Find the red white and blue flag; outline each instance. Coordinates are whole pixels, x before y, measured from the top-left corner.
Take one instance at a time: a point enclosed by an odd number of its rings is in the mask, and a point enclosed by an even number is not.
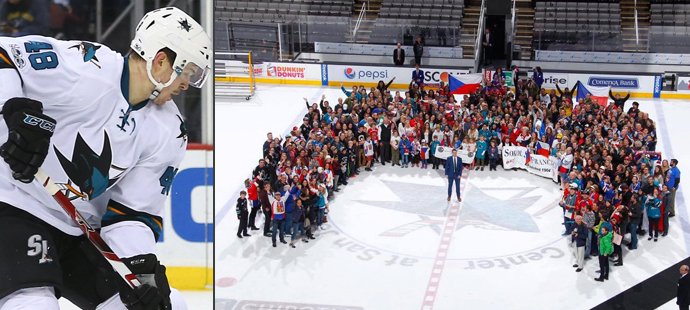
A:
[[[546,156],[544,157],[549,157],[550,146],[546,143],[545,142],[537,141],[536,146],[536,153],[539,155]]]
[[[604,87],[592,86],[586,85],[580,82],[578,83],[576,99],[578,100],[586,98],[587,94],[591,95],[591,100],[596,103],[604,107],[607,107],[608,97],[610,87]]]
[[[529,149],[527,149],[525,153],[526,158],[525,161],[525,165],[528,165],[531,160],[531,155]]]
[[[469,94],[474,93],[477,89],[481,87],[482,76],[481,72],[476,74],[450,75],[449,76],[449,86],[450,94]]]

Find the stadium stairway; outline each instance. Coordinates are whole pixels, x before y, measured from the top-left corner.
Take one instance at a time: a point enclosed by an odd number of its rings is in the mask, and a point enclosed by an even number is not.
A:
[[[346,38],[349,43],[361,43],[365,44],[369,42],[375,23],[378,18],[379,13],[383,4],[383,0],[355,0],[353,6],[352,10],[350,31]],[[355,25],[362,9],[363,2],[368,4],[368,6],[365,15],[360,24],[359,29],[355,38],[352,37]]]
[[[475,51],[475,46],[477,35],[477,29],[479,24],[479,20],[481,12],[481,0],[471,0],[466,3],[465,9],[463,11],[463,25],[461,29],[460,42],[463,52],[463,59],[474,59]]]
[[[532,49],[532,43],[534,31],[535,10],[532,0],[516,0],[516,7],[517,14],[516,21],[516,30],[513,45],[520,45],[520,59],[531,59]]]
[[[628,52],[649,52],[650,13],[650,4],[649,0],[620,0],[621,18],[621,29],[623,41],[623,51]],[[635,27],[635,15],[634,17],[635,2],[637,2],[637,6],[639,35],[639,45],[636,40]]]

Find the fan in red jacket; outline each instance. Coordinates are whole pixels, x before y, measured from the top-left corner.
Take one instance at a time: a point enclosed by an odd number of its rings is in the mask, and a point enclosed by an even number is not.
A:
[[[247,227],[253,230],[257,230],[260,229],[255,226],[255,219],[258,212],[260,208],[260,204],[258,195],[257,182],[257,178],[253,181],[249,179],[245,179],[245,186],[247,189],[248,196],[248,200],[251,201],[251,210],[247,224]]]

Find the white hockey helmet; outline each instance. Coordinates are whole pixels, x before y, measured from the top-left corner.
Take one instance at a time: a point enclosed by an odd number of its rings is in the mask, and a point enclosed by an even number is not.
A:
[[[137,27],[135,36],[130,45],[133,50],[146,61],[148,77],[156,88],[151,97],[155,98],[162,89],[170,85],[177,76],[183,76],[191,86],[198,88],[202,87],[210,71],[211,40],[200,24],[184,12],[175,7],[167,7],[154,10],[144,15]],[[170,80],[166,83],[162,83],[154,79],[152,75],[152,66],[155,55],[163,48],[167,48],[173,51],[176,55]]]

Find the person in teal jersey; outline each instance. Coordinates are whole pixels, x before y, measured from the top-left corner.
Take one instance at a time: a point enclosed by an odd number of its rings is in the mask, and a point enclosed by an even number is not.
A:
[[[486,152],[488,148],[488,145],[486,141],[484,136],[480,135],[479,139],[476,143],[476,153],[475,157],[477,164],[475,170],[479,170],[479,168],[482,172],[484,169],[485,164]]]
[[[432,165],[432,169],[438,169],[439,167],[439,162],[440,160],[435,156],[436,150],[440,143],[437,135],[433,135],[433,141],[431,142],[430,149],[430,154]]]

